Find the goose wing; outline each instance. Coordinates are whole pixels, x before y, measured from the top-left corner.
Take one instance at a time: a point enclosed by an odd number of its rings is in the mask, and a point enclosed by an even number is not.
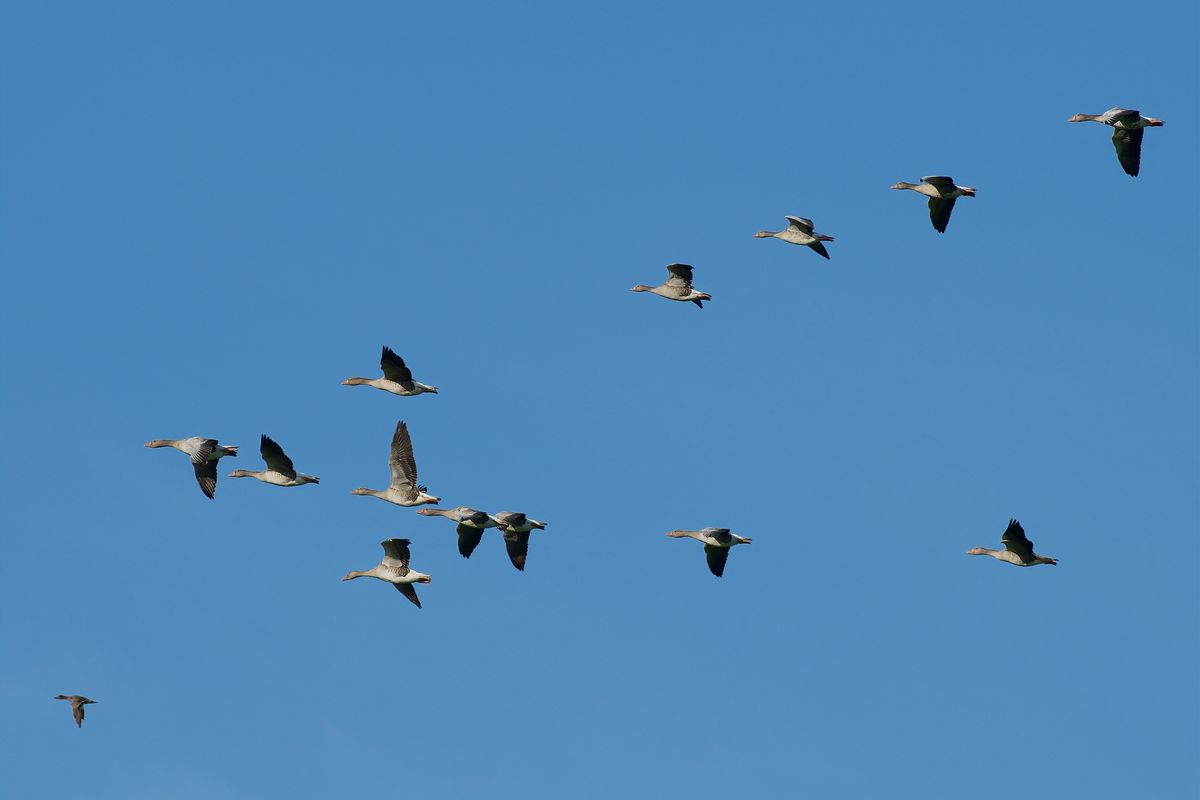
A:
[[[1112,139],[1118,160],[1126,174],[1136,177],[1139,173],[1140,165],[1140,155],[1144,130],[1143,128],[1129,129],[1118,127],[1114,129]]]
[[[461,555],[465,558],[469,558],[481,541],[483,533],[483,529],[469,526],[459,523],[456,527],[458,538],[458,548]]]
[[[421,608],[421,602],[412,583],[404,583],[402,584],[392,584],[398,591],[419,608]]]
[[[397,561],[403,571],[400,575],[407,574],[410,557],[410,549],[409,551],[410,539],[396,539],[384,540],[381,544],[385,552],[385,558]]]
[[[406,390],[412,390],[414,386],[411,372],[407,367],[403,359],[385,345],[382,349],[381,364],[384,378],[399,384]]]
[[[1026,536],[1022,526],[1017,520],[1011,518],[1001,540],[1007,550],[1015,554],[1025,563],[1033,561],[1034,557],[1033,543]]]
[[[210,499],[214,498],[217,479],[216,461],[208,461],[218,443],[215,439],[201,440],[189,454],[194,470],[196,478],[203,493]]]
[[[807,219],[793,216],[784,216],[789,223],[789,228],[794,228],[808,235],[812,235],[813,231],[813,222]]]
[[[955,202],[956,198],[943,199],[930,197],[928,201],[931,222],[935,230],[940,233],[944,233],[948,225]]]
[[[1136,122],[1141,116],[1139,110],[1132,110],[1115,107],[1108,110],[1101,115],[1101,121],[1107,124],[1112,125],[1116,123],[1129,123]]]
[[[260,449],[261,456],[270,470],[283,474],[294,479],[296,475],[292,460],[286,455],[281,447],[273,440],[265,434],[261,436]]]
[[[689,289],[692,287],[693,271],[693,267],[688,264],[669,264],[666,268],[670,276],[666,283],[669,286]]]
[[[494,520],[503,528],[520,528],[525,526],[527,519],[525,513],[515,512],[502,512],[498,514],[492,515]]]
[[[818,240],[811,243],[808,246],[813,250],[825,258],[830,259],[829,253],[822,242]]]
[[[730,551],[730,547],[721,547],[705,544],[704,548],[709,569],[716,577],[722,577],[723,573]]]
[[[389,457],[389,464],[391,472],[391,488],[403,493],[410,499],[415,498],[417,494],[417,482],[418,478],[411,439],[405,422],[402,420],[397,423],[392,440]]]
[[[941,191],[953,191],[955,187],[953,179],[947,176],[922,176],[921,181],[934,187]]]
[[[507,552],[511,562],[516,569],[524,571],[528,548],[530,532],[505,531],[503,535]]]
[[[73,697],[71,700],[71,705],[74,719],[77,723],[77,727],[81,727],[85,717],[85,707],[81,697]]]

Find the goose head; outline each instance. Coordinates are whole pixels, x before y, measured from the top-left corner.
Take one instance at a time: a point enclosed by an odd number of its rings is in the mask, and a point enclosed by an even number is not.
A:
[[[775,234],[772,232],[763,230],[755,233],[753,235],[754,238],[766,238],[773,237]]]
[[[637,292],[647,292],[652,291],[654,287],[649,286],[641,284],[636,284],[635,286],[631,287],[630,291]]]

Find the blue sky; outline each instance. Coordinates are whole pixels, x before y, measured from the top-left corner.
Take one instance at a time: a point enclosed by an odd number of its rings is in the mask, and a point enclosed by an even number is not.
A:
[[[3,4],[0,8],[0,256],[5,264],[3,531],[0,685],[0,795],[54,798],[303,798],[402,789],[428,798],[675,797],[1189,797],[1197,792],[1200,642],[1198,519],[1198,9],[1186,3],[992,5],[466,4]],[[493,531],[468,562],[457,555],[451,524],[348,492],[385,483],[388,437],[399,418],[410,425],[423,481],[449,505],[524,511],[551,524],[534,538],[525,574],[512,570]],[[245,448],[232,467],[256,468],[259,434],[272,435],[320,485],[287,490],[222,477],[215,503],[202,497],[181,454],[142,448],[148,439],[207,435]],[[411,537],[414,567],[433,575],[420,612],[384,584],[338,578],[377,563],[382,538]],[[1167,120],[1146,134],[1140,178],[1121,173],[1105,127],[1064,121],[1120,104]],[[339,381],[376,372],[380,345],[390,344],[439,395],[402,399]],[[923,199],[887,186],[943,173],[979,190],[959,203],[946,235],[932,231]],[[733,552],[723,580],[707,574],[700,545],[664,538],[664,531],[725,525],[755,540]],[[963,553],[997,543],[1009,516],[1060,566],[1023,570]],[[694,264],[706,309],[628,292],[674,261]],[[830,260],[751,233],[781,227],[785,213],[811,217],[833,241]],[[58,693],[99,699],[79,732]]]

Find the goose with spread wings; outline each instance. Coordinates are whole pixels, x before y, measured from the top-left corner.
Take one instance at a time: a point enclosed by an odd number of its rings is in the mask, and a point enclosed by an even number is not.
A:
[[[711,300],[711,295],[695,290],[692,285],[693,275],[693,267],[689,265],[676,263],[667,265],[668,279],[665,283],[653,287],[641,284],[637,284],[630,289],[634,292],[650,292],[666,299],[683,302],[692,302],[703,309],[703,301]]]
[[[1112,139],[1118,160],[1122,168],[1129,176],[1136,177],[1139,173],[1142,141],[1145,128],[1162,126],[1164,122],[1160,119],[1142,116],[1139,111],[1114,107],[1099,115],[1076,114],[1069,118],[1068,122],[1094,121],[1114,127]]]
[[[814,232],[814,225],[811,220],[794,216],[784,216],[788,223],[788,227],[781,231],[774,232],[762,230],[752,235],[756,238],[776,238],[789,243],[808,247],[826,259],[830,259],[829,253],[822,242],[833,241],[834,237]]]
[[[352,490],[353,495],[372,496],[394,504],[407,507],[440,502],[440,498],[429,494],[426,486],[418,484],[418,477],[411,438],[405,421],[401,420],[397,423],[391,442],[389,454],[389,464],[391,479],[389,486],[383,490],[376,490],[362,487]]]
[[[53,699],[70,701],[72,711],[77,727],[81,728],[85,717],[85,711],[84,706],[88,704],[93,704],[97,702],[84,696],[74,695],[69,696],[60,694]]]
[[[890,187],[897,190],[909,189],[927,196],[931,222],[936,231],[944,234],[957,198],[965,196],[976,197],[976,190],[970,187],[956,185],[952,178],[944,176],[924,176],[919,184],[900,182]]]
[[[674,538],[691,538],[703,543],[708,566],[713,575],[722,577],[730,549],[734,546],[740,544],[750,544],[753,539],[732,533],[729,529],[710,527],[699,530],[674,530],[667,532],[666,536]]]
[[[1054,565],[1058,563],[1058,559],[1034,553],[1033,544],[1027,537],[1021,524],[1015,519],[1011,519],[1000,540],[1005,546],[1005,550],[996,550],[980,547],[975,547],[966,552],[971,555],[987,555],[1002,561],[1022,567],[1028,567],[1041,564]]]
[[[381,542],[385,555],[381,562],[369,570],[348,572],[341,580],[346,581],[361,577],[371,577],[391,583],[402,594],[420,609],[421,603],[413,583],[431,583],[431,576],[411,569],[409,565],[410,560],[409,539],[394,538]]]
[[[525,513],[505,511],[490,516],[499,528],[505,541],[506,549],[511,562],[516,569],[523,571],[526,563],[530,533],[533,529],[545,529],[548,524],[528,517]]]
[[[282,487],[293,487],[308,484],[319,484],[320,478],[296,471],[292,461],[274,440],[263,433],[260,442],[260,453],[268,469],[257,471],[240,469],[229,473],[229,477],[250,477],[269,484]]]
[[[469,558],[480,542],[485,529],[498,526],[498,522],[486,513],[469,507],[461,506],[451,509],[419,509],[416,513],[427,516],[440,516],[450,519],[456,523],[456,531],[458,535],[458,548],[461,555],[465,558]]]
[[[406,366],[405,361],[390,348],[383,345],[381,359],[382,377],[373,379],[354,377],[343,380],[342,385],[366,385],[401,396],[413,396],[425,393],[439,393],[437,388],[413,380],[411,370]]]
[[[151,440],[143,446],[151,448],[171,447],[189,456],[192,463],[197,481],[203,493],[210,499],[214,499],[217,481],[217,463],[221,457],[237,455],[238,446],[220,445],[217,440],[200,437],[191,437],[178,440]]]

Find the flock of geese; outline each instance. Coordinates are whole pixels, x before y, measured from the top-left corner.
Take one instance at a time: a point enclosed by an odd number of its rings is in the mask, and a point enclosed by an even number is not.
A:
[[[545,529],[548,524],[518,512],[506,511],[494,514],[463,506],[452,508],[418,508],[419,515],[445,518],[455,522],[459,554],[468,559],[480,543],[485,530],[496,527],[504,539],[508,557],[516,570],[525,570],[531,531]],[[396,423],[389,450],[390,481],[386,489],[355,488],[351,494],[375,497],[398,506],[413,507],[440,503],[441,499],[419,483],[412,442],[406,421]],[[1075,114],[1067,122],[1095,121],[1114,128],[1112,139],[1119,164],[1129,176],[1138,176],[1144,128],[1162,126],[1163,120],[1143,116],[1136,110],[1113,108],[1099,115]],[[410,568],[410,539],[394,538],[382,541],[383,559],[371,569],[347,572],[342,581],[368,576],[391,584],[415,606],[422,607],[414,584],[431,582],[431,576]],[[216,438],[192,437],[184,439],[157,439],[145,443],[148,448],[172,447],[189,457],[201,491],[210,499],[215,499],[219,459],[238,456],[238,445],[221,445]],[[264,434],[260,437],[260,454],[266,468],[262,470],[234,469],[228,477],[249,477],[274,486],[293,487],[320,483],[319,477],[296,471],[292,460],[277,442]],[[948,176],[926,176],[917,184],[898,182],[891,189],[912,190],[927,197],[931,224],[938,233],[945,233],[957,198],[976,196],[975,188],[958,185]],[[416,381],[402,357],[384,345],[380,363],[383,374],[378,378],[350,377],[341,383],[350,386],[365,385],[403,397],[438,393],[437,387]],[[1012,518],[1001,536],[1002,550],[974,547],[966,554],[985,555],[1021,567],[1057,564],[1057,559],[1036,553],[1020,522]],[[707,527],[699,530],[671,530],[665,536],[701,541],[710,572],[722,578],[731,547],[753,541],[726,528]],[[701,308],[712,296],[693,287],[693,267],[685,264],[669,264],[667,281],[657,286],[635,285],[630,291],[652,293],[670,300],[693,303]],[[782,231],[758,231],[754,238],[773,238],[810,248],[825,259],[831,258],[824,244],[835,238],[815,231],[811,219],[786,215],[788,226]],[[59,695],[55,699],[70,701],[74,722],[82,728],[85,706],[97,702],[81,695]]]

